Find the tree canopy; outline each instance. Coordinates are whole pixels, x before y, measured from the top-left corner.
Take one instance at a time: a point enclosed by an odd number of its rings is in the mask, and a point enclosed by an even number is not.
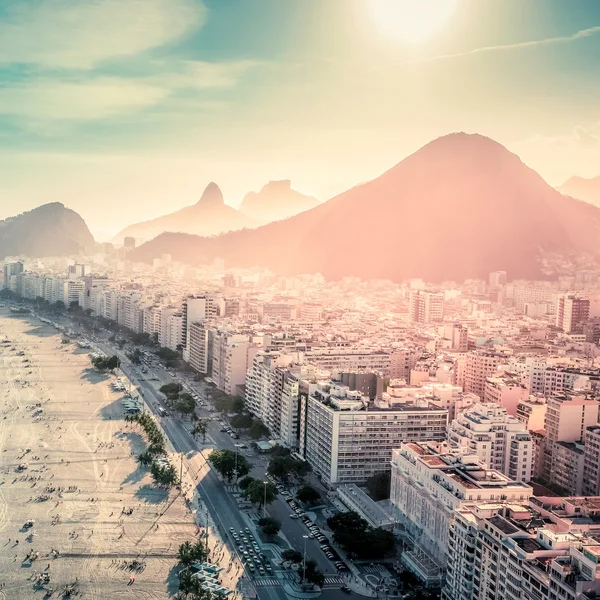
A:
[[[310,472],[311,468],[309,464],[302,460],[295,458],[290,455],[277,455],[270,458],[267,472],[272,476],[286,484],[291,480],[302,481],[306,475]]]
[[[296,496],[297,499],[309,505],[313,505],[317,503],[321,498],[321,494],[313,487],[309,485],[302,485],[298,490]]]
[[[188,541],[185,542],[180,545],[178,551],[178,557],[182,564],[186,566],[194,562],[203,562],[206,558],[208,553],[202,539],[197,539],[192,543]]]
[[[273,517],[264,517],[258,520],[258,524],[264,534],[268,537],[274,537],[280,531],[281,527],[281,522]]]
[[[327,524],[333,532],[333,540],[347,552],[352,554],[361,559],[369,559],[382,558],[394,552],[396,540],[392,532],[379,528],[373,528],[353,510],[347,512],[339,513],[327,519]]]
[[[110,357],[96,356],[91,359],[92,365],[97,369],[101,371],[112,370],[116,369],[120,365],[119,361],[118,356],[114,355]]]
[[[301,580],[304,576],[305,581],[313,586],[313,585],[322,586],[324,582],[324,574],[318,569],[317,564],[313,559],[307,559],[305,565],[299,565],[298,570]]]
[[[244,402],[242,398],[225,394],[213,390],[213,396],[215,404],[215,409],[220,412],[227,413],[241,413],[244,409]]]
[[[243,492],[243,496],[253,504],[257,504],[260,508],[264,503],[266,498],[266,503],[269,504],[277,497],[277,490],[275,485],[270,482],[265,483],[259,479],[254,479]]]
[[[235,475],[238,478],[246,476],[251,470],[251,465],[245,457],[238,454],[236,460],[236,453],[227,449],[222,450],[216,450],[212,452],[208,460],[219,474],[230,482]]]
[[[175,467],[171,464],[162,464],[158,462],[153,462],[151,469],[151,474],[154,481],[158,486],[170,488],[178,483],[178,479]]]

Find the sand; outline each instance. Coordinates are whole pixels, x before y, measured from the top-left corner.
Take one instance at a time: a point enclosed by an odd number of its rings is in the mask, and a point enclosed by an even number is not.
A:
[[[167,598],[176,591],[176,549],[184,540],[193,540],[198,531],[193,518],[177,488],[168,492],[154,487],[146,470],[138,467],[135,457],[145,446],[139,432],[125,423],[121,406],[122,393],[113,392],[109,386],[112,376],[100,374],[90,367],[88,351],[80,349],[73,343],[64,344],[54,328],[32,317],[10,316],[8,309],[0,308],[0,598],[27,599],[44,597],[46,589],[55,590],[54,597],[60,597],[66,586],[74,584],[80,598]],[[36,581],[43,572],[49,575],[50,583],[42,589]],[[139,571],[133,572],[128,568],[132,561],[139,561]],[[32,550],[38,554],[32,562],[26,558]],[[23,527],[28,519],[36,521],[29,529]],[[133,574],[136,583],[126,585]],[[18,473],[19,464],[28,468]]]

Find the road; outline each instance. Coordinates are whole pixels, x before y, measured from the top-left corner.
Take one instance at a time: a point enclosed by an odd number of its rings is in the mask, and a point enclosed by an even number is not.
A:
[[[214,522],[218,525],[222,539],[237,552],[236,546],[230,535],[229,528],[233,527],[237,530],[243,529],[249,525],[232,495],[227,491],[224,484],[206,462],[195,441],[179,419],[171,417],[162,417],[156,412],[157,407],[162,405],[162,397],[148,377],[158,378],[157,387],[175,381],[163,367],[152,367],[147,374],[143,374],[140,366],[133,365],[124,353],[107,342],[96,339],[95,344],[106,354],[117,354],[121,361],[121,370],[143,393],[146,402],[156,416],[176,451],[183,453],[188,472],[197,483],[198,492],[208,508]],[[302,552],[304,547],[304,536],[309,532],[300,519],[290,519],[291,510],[283,496],[279,495],[266,511],[282,523],[281,530],[294,549]],[[260,600],[287,600],[287,596],[280,584],[275,583],[275,577],[250,576]],[[307,557],[316,561],[319,569],[331,580],[338,574],[336,568],[323,553],[316,539],[306,539]],[[235,451],[235,442],[227,433],[221,432],[219,423],[214,420],[208,420],[208,435],[219,449],[227,448]],[[265,478],[268,457],[259,456],[252,456],[254,478]],[[345,598],[346,594],[341,591],[338,583],[326,583],[324,590],[329,598],[333,600]],[[185,384],[205,399],[205,391],[189,380]],[[200,409],[201,417],[206,418],[208,414],[207,410]],[[268,579],[275,585],[264,585]],[[247,571],[245,577],[250,575]]]

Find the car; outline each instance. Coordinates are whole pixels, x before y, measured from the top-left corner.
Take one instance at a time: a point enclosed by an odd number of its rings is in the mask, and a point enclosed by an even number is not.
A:
[[[251,532],[251,530],[247,527],[243,529],[245,530],[244,531],[248,533],[249,535]]]
[[[247,564],[248,569],[252,572],[256,571],[255,570],[255,569],[254,565],[250,564]]]
[[[292,498],[288,497],[287,499],[286,497],[286,502],[287,502],[291,505],[293,502]]]
[[[219,431],[222,432],[227,432],[227,430],[223,428],[220,428]]]
[[[242,552],[243,556],[247,559],[249,558],[249,554],[248,551],[244,550]]]
[[[292,513],[288,516],[291,516],[289,517],[293,519],[297,519],[299,518],[297,514]]]
[[[245,537],[242,538],[243,543],[247,544],[248,543],[248,539]]]
[[[310,533],[308,533],[307,536],[310,539],[314,539],[314,534]]]
[[[230,532],[234,533],[233,532],[235,531],[234,527],[231,527],[229,528]]]
[[[340,586],[340,590],[341,590],[346,593],[351,593],[351,589],[346,585],[344,584]]]

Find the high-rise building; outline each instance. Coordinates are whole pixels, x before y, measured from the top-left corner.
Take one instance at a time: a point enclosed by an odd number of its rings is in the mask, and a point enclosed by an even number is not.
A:
[[[514,481],[531,481],[533,458],[533,444],[527,428],[515,417],[508,414],[505,408],[497,404],[489,403],[483,404],[479,403],[459,415],[453,420],[448,429],[448,442],[465,454],[476,454],[481,461],[489,468],[498,470]]]
[[[429,585],[440,585],[443,579],[446,562],[449,556],[450,529],[456,509],[482,502],[527,502],[532,493],[532,488],[524,483],[513,481],[499,471],[492,470],[478,460],[477,456],[451,452],[447,444],[424,443],[405,443],[393,451],[390,500],[405,531],[414,541],[413,549],[403,552],[401,560],[408,568]],[[455,600],[465,597],[461,595],[451,598]]]
[[[573,295],[566,295],[558,298],[556,308],[556,325],[566,333],[571,334],[577,333],[582,334],[584,325],[588,320],[590,311],[590,299],[579,298]]]
[[[553,458],[554,444],[558,442],[576,442],[585,439],[586,428],[598,424],[599,408],[599,401],[580,395],[562,393],[547,398],[547,405],[545,425],[546,437],[544,463],[544,478],[550,481],[552,476],[557,471],[553,467]]]
[[[491,377],[497,370],[501,359],[501,355],[493,351],[474,351],[466,354],[466,360],[464,376],[464,390],[477,395],[482,399],[484,398],[485,386],[488,377]]]
[[[189,341],[190,327],[193,322],[202,321],[216,318],[219,313],[219,308],[220,300],[217,296],[206,294],[205,295],[189,297],[184,301],[182,310],[183,318],[183,329],[182,334],[184,353],[184,359],[189,362]]]
[[[16,276],[24,271],[24,263],[20,262],[5,262],[3,269],[3,277],[4,275],[3,284],[3,289],[10,289],[10,281],[12,276]]]
[[[507,279],[507,275],[506,271],[495,271],[490,273],[489,278],[489,285],[492,287],[498,287],[506,284]]]
[[[312,389],[307,397],[303,428],[305,441],[305,457],[325,485],[332,488],[339,484],[364,483],[370,476],[389,469],[393,449],[399,447],[401,443],[411,441],[444,440],[447,421],[447,411],[424,400],[412,398],[390,398],[385,402],[370,402],[358,392],[354,392],[330,382],[321,382]]]
[[[237,395],[237,388],[245,385],[247,371],[259,349],[258,345],[252,343],[248,334],[243,334],[222,330],[216,330],[213,338],[212,351],[212,360],[211,377],[217,388],[231,395]]]
[[[446,582],[442,592],[442,600],[590,600],[597,597],[600,590],[600,539],[597,516],[600,505],[599,498],[567,497],[533,498],[528,502],[481,502],[455,509],[450,531]]]
[[[417,323],[429,323],[442,322],[444,314],[444,297],[443,293],[430,292],[421,290],[414,290],[410,292],[409,301],[409,313],[411,321]]]
[[[582,494],[588,496],[600,496],[600,425],[594,425],[586,428],[584,442],[584,470],[582,480]]]

